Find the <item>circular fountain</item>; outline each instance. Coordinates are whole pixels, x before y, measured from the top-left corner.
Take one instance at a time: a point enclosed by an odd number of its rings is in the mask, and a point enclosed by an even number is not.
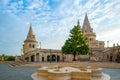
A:
[[[33,80],[110,80],[110,76],[109,75],[102,72],[102,68],[90,68],[92,67],[82,68],[69,67],[55,66],[53,67],[43,67],[37,70],[37,72],[33,74],[32,75]]]

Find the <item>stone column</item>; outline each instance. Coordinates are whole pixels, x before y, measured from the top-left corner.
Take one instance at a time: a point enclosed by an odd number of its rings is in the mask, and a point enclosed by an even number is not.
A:
[[[31,62],[31,56],[29,56],[29,62]]]
[[[39,54],[39,61],[41,62],[42,61],[42,57],[41,56],[43,55]]]
[[[35,63],[37,59],[35,58],[37,58],[36,55],[35,53],[34,57],[35,55],[34,59]]]
[[[56,56],[56,63],[57,61],[57,54]]]
[[[40,54],[39,52],[38,58],[38,62],[40,62]]]

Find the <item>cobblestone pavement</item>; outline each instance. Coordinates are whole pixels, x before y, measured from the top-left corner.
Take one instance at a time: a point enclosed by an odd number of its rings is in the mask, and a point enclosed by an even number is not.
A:
[[[36,72],[36,70],[39,68],[37,67],[18,67],[14,68],[16,67],[11,67],[6,64],[0,64],[0,80],[32,80],[31,75]],[[111,76],[111,80],[120,80],[120,69],[114,69],[108,68],[104,68],[103,71],[104,72],[110,75]]]
[[[111,80],[120,80],[120,69],[114,69],[104,68],[103,71],[104,72],[110,75],[111,76]]]
[[[37,70],[37,68],[33,68],[27,67],[28,68],[24,67],[25,68],[21,67],[23,68],[17,68],[11,67],[6,64],[0,64],[0,80],[32,80],[31,75],[33,73]]]

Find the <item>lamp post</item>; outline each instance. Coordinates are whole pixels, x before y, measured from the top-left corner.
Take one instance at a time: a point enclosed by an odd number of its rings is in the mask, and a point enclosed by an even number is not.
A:
[[[109,48],[109,41],[107,41],[107,48]]]
[[[23,60],[23,49],[21,47],[21,57]]]
[[[23,49],[21,49],[21,55],[22,57],[22,53]]]
[[[89,51],[90,58],[92,55],[92,48],[90,48],[90,53]]]
[[[40,48],[41,50],[41,42],[39,42]]]

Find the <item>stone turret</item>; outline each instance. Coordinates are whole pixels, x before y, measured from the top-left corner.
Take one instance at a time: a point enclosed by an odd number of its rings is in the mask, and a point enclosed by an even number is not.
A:
[[[81,28],[80,23],[78,18],[77,26],[79,26],[80,28],[81,30]]]
[[[96,35],[93,31],[93,29],[92,29],[90,24],[89,21],[87,14],[88,13],[86,13],[83,24],[82,28],[82,32],[85,37],[87,42],[89,46],[89,47],[93,47],[92,46],[96,39]]]
[[[23,53],[26,54],[30,51],[36,49],[38,46],[38,42],[33,31],[31,23],[30,26],[28,34],[26,40],[24,41],[23,48]]]
[[[80,23],[78,18],[77,26],[80,26]]]

